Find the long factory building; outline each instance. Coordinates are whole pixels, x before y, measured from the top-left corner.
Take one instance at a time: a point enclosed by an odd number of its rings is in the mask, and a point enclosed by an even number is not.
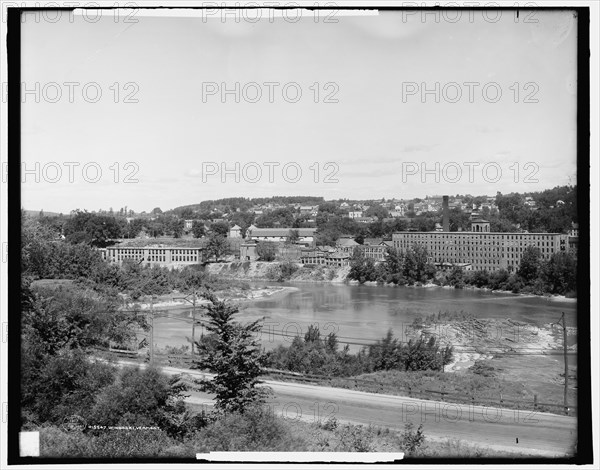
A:
[[[538,248],[543,259],[548,259],[555,253],[569,251],[569,238],[568,234],[552,233],[522,233],[490,232],[490,223],[475,214],[471,221],[471,231],[450,232],[448,217],[448,200],[446,195],[443,202],[443,224],[442,231],[426,232],[397,232],[392,235],[392,243],[395,248],[406,250],[417,244],[423,245],[427,249],[429,260],[438,265],[461,265],[467,269],[494,271],[504,269],[511,271],[518,269],[524,251],[529,245]]]

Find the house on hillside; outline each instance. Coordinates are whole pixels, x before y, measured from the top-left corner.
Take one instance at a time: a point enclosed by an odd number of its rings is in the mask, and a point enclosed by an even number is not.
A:
[[[230,228],[229,233],[229,238],[240,238],[242,237],[241,232],[241,227],[236,224],[236,225]]]

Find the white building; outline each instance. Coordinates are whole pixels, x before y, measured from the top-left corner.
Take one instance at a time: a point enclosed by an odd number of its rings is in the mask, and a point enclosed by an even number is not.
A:
[[[242,237],[241,232],[241,227],[240,228],[237,224],[230,228],[229,233],[229,238],[240,238]]]
[[[258,228],[253,225],[247,229],[246,237],[248,240],[269,241],[276,241],[285,242],[290,236],[292,231],[298,232],[299,242],[313,242],[316,230],[316,228]]]

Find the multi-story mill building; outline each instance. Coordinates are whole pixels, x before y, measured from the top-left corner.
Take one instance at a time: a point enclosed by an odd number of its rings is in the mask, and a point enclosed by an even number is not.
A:
[[[197,247],[159,246],[131,247],[133,246],[112,246],[100,250],[102,258],[106,261],[120,264],[126,260],[131,260],[140,263],[153,265],[156,264],[162,266],[171,267],[198,264],[203,261],[203,248]]]
[[[518,268],[524,251],[529,245],[538,248],[543,259],[548,259],[555,253],[569,251],[568,234],[552,233],[518,233],[490,232],[490,223],[476,215],[471,219],[471,232],[449,232],[448,211],[448,200],[445,195],[443,205],[443,232],[397,232],[392,235],[392,242],[394,247],[404,250],[411,248],[415,243],[426,247],[430,261],[439,265],[455,265],[470,266],[466,269],[495,271],[502,269],[512,271]]]

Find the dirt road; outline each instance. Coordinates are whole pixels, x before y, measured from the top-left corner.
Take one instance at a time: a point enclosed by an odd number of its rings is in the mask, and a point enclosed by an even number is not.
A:
[[[406,422],[412,422],[417,426],[422,423],[426,436],[431,439],[457,438],[469,443],[498,450],[517,451],[550,457],[570,455],[577,438],[577,418],[525,410],[517,410],[440,402],[312,385],[267,380],[265,382],[275,393],[270,405],[277,416],[308,421],[327,420],[331,415],[340,421],[366,425],[370,424],[402,430]],[[164,374],[186,374],[192,379],[213,376],[207,373],[171,367],[163,367]],[[209,394],[193,391],[187,401],[196,404],[210,404],[212,400]],[[134,364],[124,361],[120,364]]]

